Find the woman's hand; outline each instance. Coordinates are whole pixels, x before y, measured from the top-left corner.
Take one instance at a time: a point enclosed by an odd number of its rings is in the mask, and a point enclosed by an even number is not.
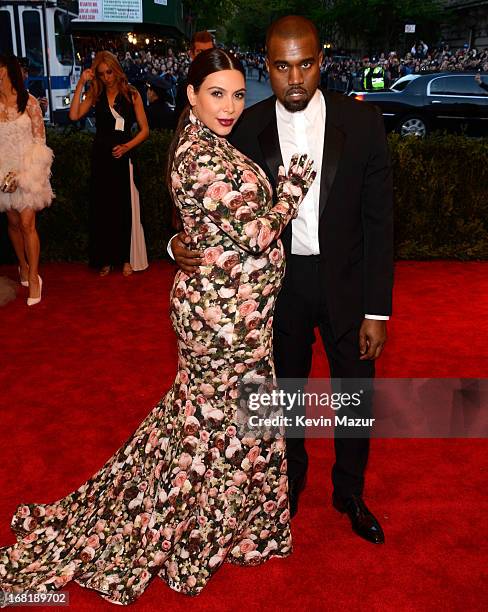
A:
[[[90,81],[94,80],[95,74],[94,76],[94,71],[90,68],[85,70],[84,70],[82,74],[81,75],[80,80],[84,86],[89,80]]]
[[[91,68],[83,71],[78,81],[74,95],[71,104],[69,112],[69,117],[72,121],[76,121],[82,118],[90,109],[92,105],[92,99],[91,90],[89,89],[85,97],[83,95],[83,101],[81,101],[82,93],[86,83],[94,79],[94,72]]]
[[[313,160],[309,159],[306,154],[300,155],[296,154],[292,156],[289,169],[287,175],[283,166],[280,166],[278,173],[278,179],[277,192],[278,198],[290,202],[294,207],[298,207],[306,195],[316,176],[316,172],[313,167]]]
[[[130,150],[130,148],[127,143],[115,146],[112,150],[112,154],[114,158],[120,158]]]

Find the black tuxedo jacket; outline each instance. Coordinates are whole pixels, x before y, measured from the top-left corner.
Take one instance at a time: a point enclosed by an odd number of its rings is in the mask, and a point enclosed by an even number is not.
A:
[[[391,165],[382,117],[376,108],[345,96],[324,91],[326,106],[326,121],[319,207],[320,214],[319,227],[320,263],[325,280],[325,297],[332,330],[337,337],[361,322],[365,314],[390,315],[391,311],[393,276],[393,218]],[[262,167],[274,187],[282,159],[279,142],[276,114],[276,98],[273,96],[245,110],[230,139],[233,145]],[[281,236],[288,257],[291,253],[291,222]]]

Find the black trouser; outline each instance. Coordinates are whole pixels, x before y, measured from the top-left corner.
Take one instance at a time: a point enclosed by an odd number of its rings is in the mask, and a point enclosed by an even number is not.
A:
[[[315,340],[314,329],[318,327],[326,352],[332,378],[349,378],[370,379],[374,377],[374,362],[359,360],[359,327],[355,327],[339,338],[334,338],[330,325],[325,300],[324,276],[320,273],[318,256],[300,256],[292,255],[287,258],[287,270],[282,289],[277,300],[274,318],[274,356],[276,372],[280,387],[287,387],[286,379],[307,379],[310,372],[312,360],[312,346]],[[368,459],[369,438],[340,437],[342,431],[336,428],[334,441],[336,461],[332,469],[332,480],[335,494],[342,498],[355,494],[361,496],[364,486],[364,473]],[[290,479],[300,478],[306,474],[308,462],[304,438],[287,437],[288,475]],[[365,405],[361,416],[369,416],[371,406]]]

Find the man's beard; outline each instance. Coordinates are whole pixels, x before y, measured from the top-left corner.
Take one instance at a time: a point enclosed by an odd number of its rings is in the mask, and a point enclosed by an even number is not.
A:
[[[304,98],[300,100],[290,100],[285,96],[283,103],[286,110],[292,113],[301,111],[305,109],[308,105],[310,98],[307,91],[301,88],[289,91],[288,94],[294,91],[298,91],[305,94]]]
[[[306,99],[298,101],[293,102],[291,101],[287,101],[285,98],[284,104],[283,104],[286,110],[292,113],[304,110],[308,105],[310,99]]]

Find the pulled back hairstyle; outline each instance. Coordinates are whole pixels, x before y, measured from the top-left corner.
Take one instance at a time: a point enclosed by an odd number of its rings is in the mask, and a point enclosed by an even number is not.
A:
[[[116,56],[108,51],[101,51],[96,54],[91,67],[94,73],[94,79],[91,83],[89,91],[91,93],[93,105],[97,102],[101,94],[104,89],[104,85],[101,79],[98,75],[98,67],[104,62],[114,73],[118,90],[125,97],[128,102],[132,103],[136,90],[133,86],[129,85],[128,80]]]
[[[187,85],[192,85],[197,94],[204,81],[210,74],[224,70],[237,70],[241,72],[245,79],[245,71],[240,60],[231,53],[219,48],[213,48],[201,52],[190,65],[187,80]],[[176,150],[181,132],[188,123],[191,108],[188,103],[182,113],[178,122],[172,142],[168,151],[168,162],[166,175],[168,186],[171,186],[171,174]]]
[[[17,57],[13,55],[0,55],[0,67],[6,67],[9,80],[10,80],[11,84],[17,95],[17,107],[20,114],[24,113],[26,108],[29,97],[28,91],[25,86],[21,66]]]

